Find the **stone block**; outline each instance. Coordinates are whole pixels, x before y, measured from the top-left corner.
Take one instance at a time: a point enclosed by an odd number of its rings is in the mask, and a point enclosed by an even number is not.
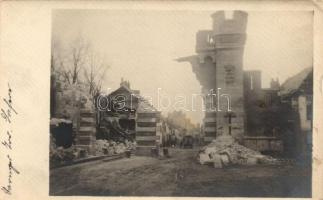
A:
[[[96,130],[95,127],[91,126],[88,126],[84,127],[80,127],[79,132],[87,133],[91,134],[89,133],[95,133]]]
[[[212,159],[214,169],[215,168],[223,168],[222,159],[221,161],[221,156],[217,154],[216,154],[214,155],[213,155]]]
[[[204,165],[205,164],[209,162],[211,162],[211,160],[208,154],[204,153],[200,153],[199,156],[199,160],[198,160],[200,164]]]

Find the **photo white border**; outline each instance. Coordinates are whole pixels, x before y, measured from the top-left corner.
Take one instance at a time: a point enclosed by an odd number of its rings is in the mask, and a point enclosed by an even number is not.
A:
[[[14,164],[21,173],[20,175],[13,177],[13,193],[10,197],[1,192],[0,199],[48,199],[55,198],[61,199],[122,198],[120,197],[70,197],[49,196],[49,99],[51,40],[52,9],[98,9],[123,10],[127,9],[160,10],[225,10],[272,11],[277,10],[300,11],[305,10],[314,11],[314,99],[313,142],[313,160],[312,199],[323,199],[323,149],[323,122],[323,85],[323,14],[322,10],[323,4],[321,0],[315,1],[184,1],[64,1],[4,1],[0,3],[1,8],[0,23],[0,93],[1,99],[7,95],[7,83],[9,82],[13,90],[13,103],[18,113],[14,118],[12,130],[13,149],[11,153]],[[3,177],[7,176],[7,164],[6,151],[1,147],[0,152],[0,170],[0,185],[5,184]],[[2,120],[0,124],[0,139],[3,140],[7,126]],[[178,199],[175,197],[166,197],[163,199]],[[141,197],[146,198],[156,199],[159,197]],[[130,197],[136,199],[140,197]]]

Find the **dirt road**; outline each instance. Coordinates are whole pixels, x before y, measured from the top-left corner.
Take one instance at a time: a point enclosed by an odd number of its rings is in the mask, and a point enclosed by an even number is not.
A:
[[[50,195],[75,195],[132,196],[218,196],[234,197],[236,196],[251,197],[258,197],[262,196],[271,197],[310,197],[311,180],[310,177],[310,170],[294,166],[263,166],[243,167],[239,166],[222,169],[215,169],[210,166],[203,166],[197,163],[195,158],[197,150],[170,149],[172,158],[160,160],[156,158],[134,156],[128,159],[126,158],[119,160],[109,162],[97,161],[56,169],[51,171],[50,185]]]

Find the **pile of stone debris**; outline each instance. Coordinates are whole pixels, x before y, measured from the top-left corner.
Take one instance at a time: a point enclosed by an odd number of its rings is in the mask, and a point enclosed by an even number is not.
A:
[[[252,150],[241,145],[240,145],[230,136],[222,135],[224,136],[220,136],[215,140],[214,140],[209,144],[201,149],[198,155],[198,160],[200,164],[212,164],[216,168],[221,168],[232,165],[245,165],[268,164],[276,164],[277,160],[269,156],[262,155],[260,152]]]
[[[120,143],[110,140],[96,140],[95,145],[95,154],[98,155],[111,155],[124,153],[127,150],[134,151],[136,148],[136,144],[135,142],[127,141],[126,139],[125,143]]]
[[[90,157],[100,156],[107,155],[119,155],[124,153],[128,150],[129,151],[134,151],[136,148],[136,143],[134,142],[129,141],[125,141],[125,143],[120,143],[110,140],[96,140],[94,143],[94,151],[95,149],[94,155],[89,155],[89,153],[86,149],[79,148],[73,145],[68,148],[61,147],[57,147],[55,143],[55,139],[54,139],[51,134],[50,143],[50,162],[52,166],[58,165],[67,162],[73,161],[78,159],[82,159]]]
[[[85,157],[86,154],[81,152],[85,151],[84,150],[80,148],[74,147],[76,146],[72,146],[68,148],[58,147],[54,149],[51,149],[50,154],[50,162],[53,164],[58,164],[63,162],[75,160],[76,159]],[[83,154],[85,155],[82,155]]]

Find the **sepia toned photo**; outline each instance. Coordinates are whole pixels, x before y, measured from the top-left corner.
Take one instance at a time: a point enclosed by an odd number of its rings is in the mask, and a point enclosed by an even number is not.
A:
[[[52,196],[124,196],[213,197],[312,197],[312,183],[313,62],[313,11],[264,11],[232,10],[182,11],[162,10],[102,10],[54,9],[52,13],[50,91],[50,145],[49,155],[50,169],[49,192]]]

